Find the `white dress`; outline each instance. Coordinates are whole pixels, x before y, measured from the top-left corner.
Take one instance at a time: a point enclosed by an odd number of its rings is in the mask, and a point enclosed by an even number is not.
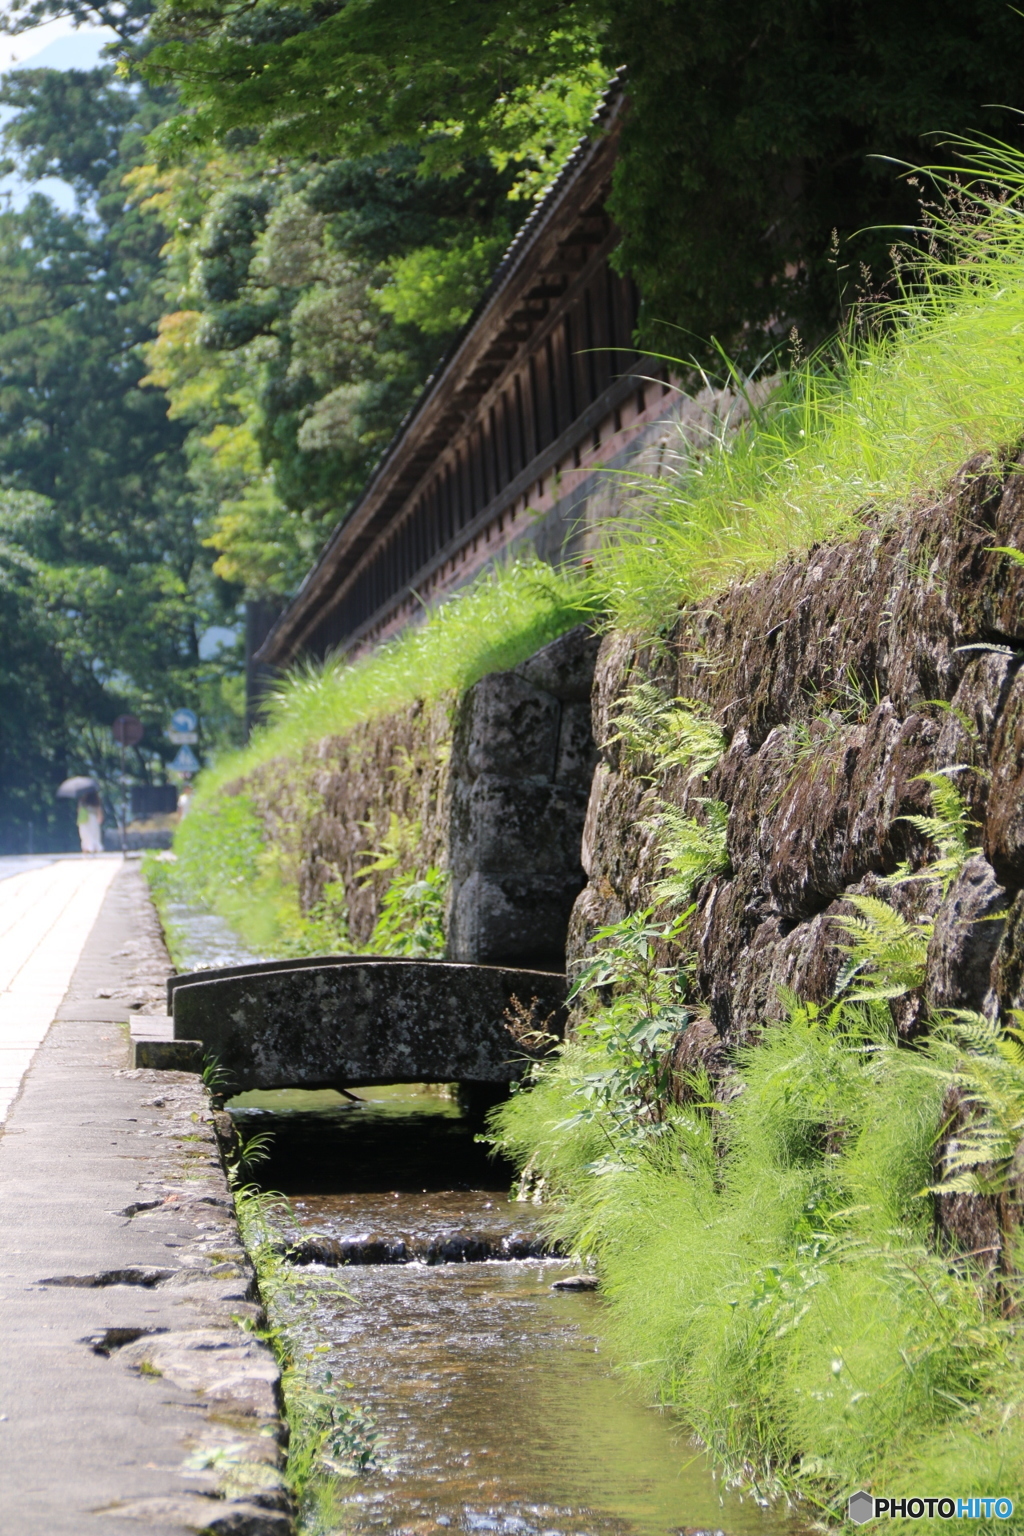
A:
[[[98,810],[89,808],[86,817],[79,822],[79,830],[82,852],[87,854],[102,853],[103,848],[100,816]]]

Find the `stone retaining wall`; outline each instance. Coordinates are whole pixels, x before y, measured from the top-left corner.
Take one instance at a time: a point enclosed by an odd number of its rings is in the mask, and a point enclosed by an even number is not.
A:
[[[596,756],[590,720],[590,697],[599,640],[580,625],[513,670],[484,677],[461,699],[454,730],[448,858],[452,874],[448,951],[453,960],[564,970],[566,933],[572,906],[586,879],[581,862],[582,831]]]
[[[347,913],[349,941],[356,950],[368,941],[394,876],[435,866],[451,871],[447,956],[460,961],[562,970],[569,914],[586,878],[579,858],[582,828],[596,755],[590,725],[590,694],[599,641],[581,625],[508,672],[490,674],[467,691],[430,706],[418,703],[316,743],[298,764],[271,762],[235,787],[251,795],[268,841],[295,870],[302,910],[310,914],[327,898]],[[394,859],[384,868],[369,868],[383,853]]]
[[[842,958],[833,916],[853,910],[844,899],[853,893],[886,893],[908,914],[936,905],[932,884],[879,887],[904,859],[921,864],[935,852],[904,817],[929,811],[930,791],[920,774],[950,768],[976,819],[979,849],[942,905],[929,958],[926,995],[946,1007],[1016,1006],[1022,999],[1024,908],[1024,569],[995,548],[1024,546],[1024,487],[1018,461],[970,463],[941,502],[898,515],[849,543],[817,549],[682,616],[668,646],[657,653],[636,650],[624,636],[610,636],[602,647],[594,693],[594,736],[604,743],[588,809],[584,856],[589,881],[573,912],[569,957],[580,959],[595,928],[645,904],[659,861],[649,820],[663,800],[700,815],[704,797],[727,804],[729,872],[710,880],[700,893],[696,938],[699,985],[721,1037],[736,1042],[777,1010],[780,985],[817,1000],[829,996]],[[688,784],[679,770],[653,787],[612,741],[611,718],[636,679],[655,679],[668,697],[691,697],[721,724],[729,746],[706,785]],[[921,1008],[915,999],[901,1013],[901,1029],[912,1031]],[[986,920],[1005,907],[1007,922]]]

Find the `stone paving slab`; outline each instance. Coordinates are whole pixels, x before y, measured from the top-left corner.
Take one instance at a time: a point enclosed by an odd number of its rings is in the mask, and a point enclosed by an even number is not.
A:
[[[125,1023],[63,1017],[54,1022],[35,1055],[0,1137],[0,1536],[131,1536],[131,1532],[234,1532],[241,1536],[283,1536],[292,1529],[289,1499],[283,1485],[278,1369],[268,1348],[242,1326],[263,1320],[253,1274],[240,1243],[206,1093],[196,1075],[129,1069]],[[137,866],[118,868],[60,1011],[93,996],[101,972],[112,991],[128,992],[141,978],[161,1005],[168,963]]]
[[[19,1089],[23,1077],[60,1004],[110,884],[121,866],[113,859],[84,860],[71,858],[55,861],[11,875],[0,883],[0,1122],[4,1118]]]

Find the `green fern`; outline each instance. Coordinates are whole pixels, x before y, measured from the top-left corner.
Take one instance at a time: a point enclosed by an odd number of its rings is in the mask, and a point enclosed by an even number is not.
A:
[[[989,552],[1000,553],[1008,557],[1013,563],[1024,566],[1024,552],[1013,547],[999,546],[990,547]]]
[[[657,835],[664,873],[652,890],[657,902],[671,905],[688,903],[698,886],[715,874],[727,872],[729,865],[727,842],[728,808],[722,801],[704,799],[705,822],[684,814],[679,808],[664,803],[652,823],[657,829]]]
[[[929,783],[931,789],[932,815],[906,815],[898,819],[908,823],[930,840],[938,851],[939,857],[914,874],[904,873],[905,865],[893,877],[901,883],[912,880],[938,881],[944,896],[966,861],[978,849],[970,844],[970,831],[979,825],[971,819],[966,801],[948,776],[948,772],[928,772],[917,776],[917,781]]]
[[[927,949],[932,929],[931,921],[908,922],[888,903],[876,897],[854,895],[847,898],[856,908],[859,915],[855,917],[838,916],[835,921],[851,937],[852,943],[843,946],[850,956],[837,979],[836,996],[842,995],[857,978],[861,978],[856,991],[848,992],[846,1001],[871,1002],[899,997],[923,984]]]
[[[683,768],[691,779],[703,779],[713,770],[725,750],[726,742],[720,726],[704,714],[696,701],[681,697],[668,700],[654,682],[642,682],[628,691],[612,721],[613,733],[608,744],[621,743],[626,763],[635,768],[645,759],[653,764],[653,772],[640,775],[652,782],[674,768]]]
[[[1014,1010],[1015,1027],[1004,1028],[979,1013],[960,1011],[948,1015],[935,1029],[940,1051],[943,1038],[954,1042],[959,1054],[953,1067],[943,1074],[950,1087],[956,1087],[968,1112],[967,1122],[947,1145],[944,1152],[945,1176],[931,1191],[940,1194],[963,1193],[992,1196],[1008,1192],[1020,1196],[1016,1186],[1024,1174],[1017,1156],[1024,1144],[1024,1022],[1024,1013]]]
[[[417,819],[401,817],[397,812],[390,811],[388,827],[381,833],[378,847],[359,853],[364,862],[357,876],[358,883],[364,884],[376,874],[390,870],[414,861],[422,841],[422,822]],[[376,836],[376,829],[372,821],[360,823],[361,828]]]

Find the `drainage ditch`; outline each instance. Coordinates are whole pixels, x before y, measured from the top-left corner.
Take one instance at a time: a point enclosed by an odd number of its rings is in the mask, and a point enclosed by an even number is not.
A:
[[[545,1248],[535,1207],[508,1200],[511,1172],[474,1139],[478,1127],[441,1089],[361,1088],[355,1100],[330,1091],[247,1093],[227,1106],[243,1139],[271,1131],[270,1159],[258,1167],[259,1184],[289,1197],[277,1216],[278,1249],[292,1268],[287,1327],[303,1344],[314,1381],[344,1383],[344,1398],[372,1414],[379,1434],[375,1467],[340,1482],[341,1528],[351,1535],[495,1532],[515,1536],[662,1536],[679,1531],[726,1532],[730,1536],[781,1536],[788,1522],[721,1488],[704,1457],[670,1418],[644,1406],[615,1372],[605,1342],[603,1303],[579,1265]]]

